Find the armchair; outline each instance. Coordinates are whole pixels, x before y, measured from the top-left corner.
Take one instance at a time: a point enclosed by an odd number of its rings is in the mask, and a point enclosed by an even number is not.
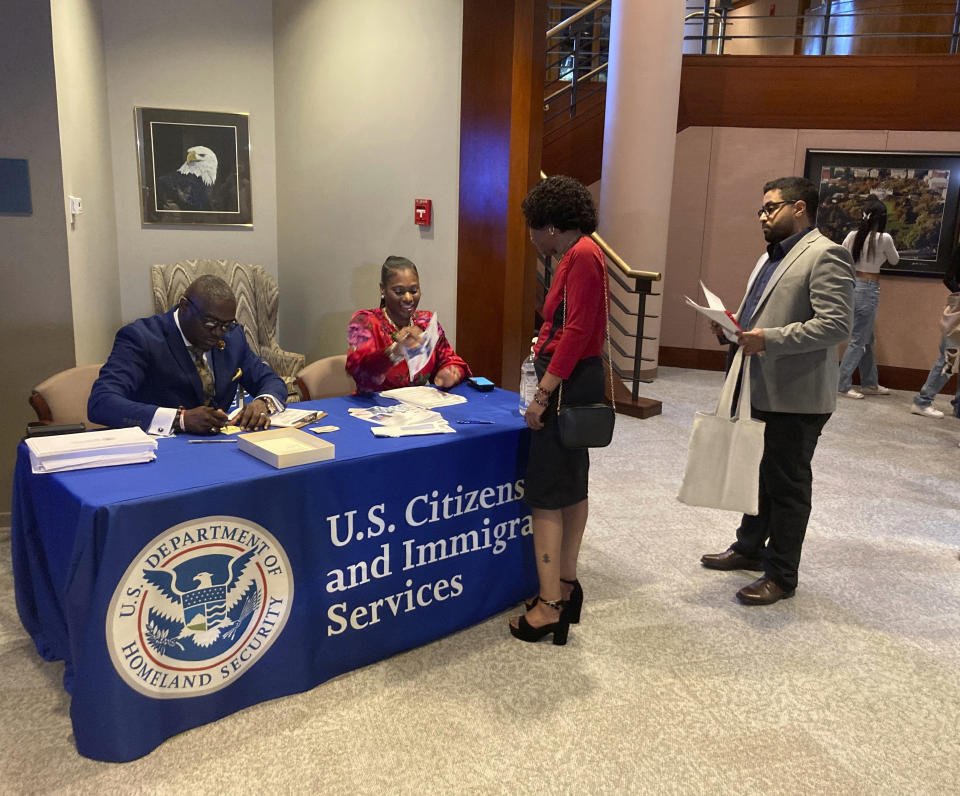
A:
[[[264,360],[287,385],[288,396],[297,400],[296,374],[305,366],[305,355],[282,350],[276,339],[279,293],[276,280],[261,266],[220,259],[200,259],[151,266],[151,281],[154,311],[158,313],[167,311],[178,302],[188,285],[201,275],[212,274],[221,277],[230,285],[237,299],[236,319],[243,327],[247,341],[254,353]]]
[[[356,391],[356,384],[353,378],[345,371],[346,361],[346,355],[334,355],[312,362],[297,374],[297,385],[303,400],[308,400],[349,395]]]
[[[93,385],[100,371],[101,364],[96,364],[70,368],[59,372],[41,382],[33,390],[28,400],[39,420],[29,425],[41,425],[82,423],[89,429],[99,429],[104,427],[91,423],[87,417],[87,402]]]

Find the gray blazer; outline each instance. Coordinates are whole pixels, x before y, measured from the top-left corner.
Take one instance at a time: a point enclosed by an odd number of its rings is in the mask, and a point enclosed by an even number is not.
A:
[[[772,274],[751,318],[741,318],[743,300],[735,317],[744,330],[763,328],[766,350],[753,358],[751,369],[751,396],[754,409],[776,412],[821,414],[835,411],[839,372],[837,345],[850,339],[853,321],[854,269],[850,253],[814,229],[798,241]],[[758,262],[749,280],[744,300],[768,256],[764,254]]]

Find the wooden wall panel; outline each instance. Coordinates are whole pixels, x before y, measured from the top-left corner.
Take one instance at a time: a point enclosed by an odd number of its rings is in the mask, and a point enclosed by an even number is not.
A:
[[[960,56],[944,55],[780,57],[774,56],[738,56],[724,57],[684,55],[677,130],[692,126],[818,129],[960,130]]]
[[[910,54],[929,54],[948,53],[956,5],[954,0],[842,0],[834,0],[831,7],[830,34],[866,34],[862,37],[828,38],[826,54],[853,55]],[[803,32],[819,32],[823,30],[824,5],[807,11]],[[804,41],[804,49],[817,55],[820,51],[819,37],[810,37]],[[890,34],[926,34],[921,38],[886,37]],[[853,13],[859,16],[842,16]]]
[[[477,374],[487,376],[505,388],[515,389],[520,367],[533,332],[535,272],[535,252],[529,243],[520,205],[527,191],[539,178],[542,142],[542,118],[545,60],[546,0],[464,0],[462,83],[457,322],[457,349]]]
[[[569,95],[564,95],[553,101],[545,112],[542,161],[542,169],[548,175],[565,174],[573,177],[588,185],[601,179],[606,93],[606,83],[588,82],[583,85],[575,116],[570,119],[569,112],[561,113],[563,106],[569,107]],[[555,82],[546,88],[547,96],[564,85]]]

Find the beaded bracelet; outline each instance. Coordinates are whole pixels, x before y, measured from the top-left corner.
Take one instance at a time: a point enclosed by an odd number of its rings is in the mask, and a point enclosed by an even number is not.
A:
[[[535,393],[536,394],[532,397],[534,402],[542,407],[547,407],[548,403],[548,402],[540,400],[537,394]]]

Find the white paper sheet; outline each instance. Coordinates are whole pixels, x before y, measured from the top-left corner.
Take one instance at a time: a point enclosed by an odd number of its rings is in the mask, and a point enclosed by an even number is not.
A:
[[[426,366],[437,344],[439,337],[438,315],[434,311],[426,329],[422,332],[418,346],[411,348],[401,346],[404,357],[406,359],[411,380]]]
[[[721,326],[727,339],[731,342],[737,343],[737,333],[740,328],[733,316],[726,309],[721,299],[706,288],[701,280],[700,285],[709,306],[701,306],[688,297],[684,296],[686,303],[696,310]]]
[[[432,386],[418,386],[398,388],[384,391],[380,393],[381,396],[394,399],[413,406],[429,409],[441,406],[448,406],[468,402],[465,397],[457,394],[444,392]]]

